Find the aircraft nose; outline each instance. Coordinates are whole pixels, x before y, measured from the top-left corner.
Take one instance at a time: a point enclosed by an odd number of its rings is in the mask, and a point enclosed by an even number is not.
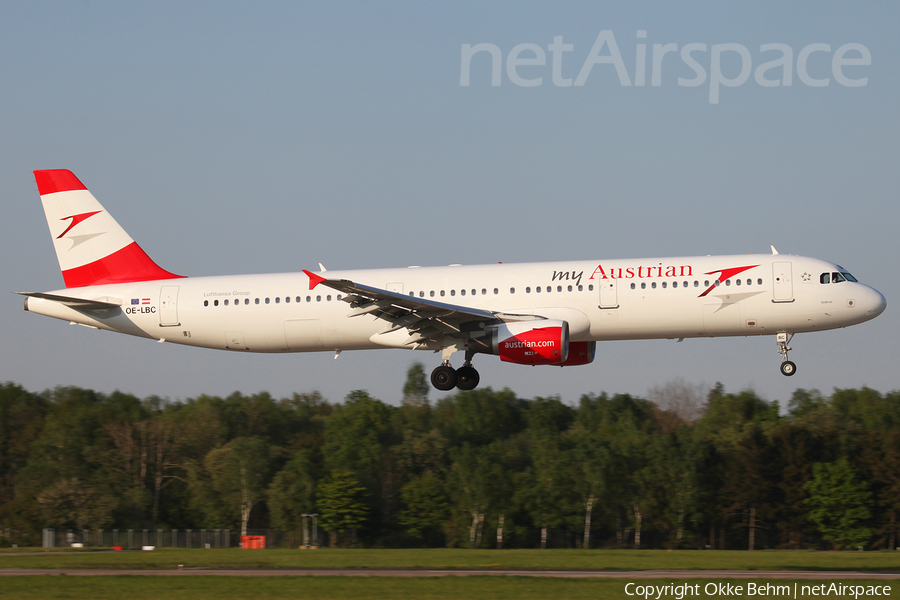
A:
[[[881,314],[886,309],[886,300],[883,294],[882,294],[877,290],[873,288],[869,288],[870,292],[868,295],[866,305],[866,313],[871,319]]]

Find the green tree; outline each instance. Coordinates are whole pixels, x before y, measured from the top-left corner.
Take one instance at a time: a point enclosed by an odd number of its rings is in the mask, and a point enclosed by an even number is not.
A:
[[[395,425],[394,417],[398,409],[373,398],[366,391],[354,391],[348,395],[343,405],[338,405],[327,419],[325,433],[325,441],[322,451],[326,472],[349,471],[368,492],[366,497],[370,504],[365,534],[371,538],[386,533],[396,526],[396,519],[399,514],[399,492],[402,482],[398,475],[393,449],[401,436]]]
[[[294,529],[300,525],[303,514],[315,512],[315,491],[318,479],[317,472],[317,466],[314,461],[312,450],[303,450],[297,452],[284,468],[275,475],[267,492],[267,505],[271,513],[273,526],[285,529]]]
[[[798,422],[789,422],[781,425],[774,431],[773,442],[779,454],[781,471],[778,478],[779,498],[777,509],[777,525],[782,535],[782,547],[799,549],[803,534],[811,530],[808,518],[809,509],[805,501],[808,495],[804,484],[812,478],[813,457],[821,455],[820,439],[813,435],[809,428]]]
[[[36,498],[46,523],[61,528],[102,528],[112,523],[112,515],[117,503],[114,497],[97,490],[81,481],[76,477],[58,480],[54,485],[42,491]]]
[[[357,480],[350,470],[336,470],[331,473],[330,477],[320,482],[317,488],[319,523],[325,530],[331,532],[332,546],[337,546],[337,534],[349,530],[356,530],[364,525],[369,512],[366,501],[367,491]]]
[[[871,494],[866,483],[857,481],[856,472],[844,457],[833,463],[816,463],[813,467],[813,479],[805,485],[809,495],[805,502],[810,507],[809,520],[816,524],[824,539],[832,543],[834,549],[862,545],[870,539],[872,532],[865,524],[870,517]]]
[[[272,463],[273,450],[263,439],[242,437],[233,440],[224,446],[210,451],[204,459],[202,473],[195,468],[193,474],[195,502],[210,526],[229,527],[239,521],[242,535],[246,535],[251,513],[255,505],[264,499]]]
[[[452,464],[449,478],[451,489],[455,490],[454,497],[454,504],[460,514],[468,514],[469,548],[480,548],[482,530],[485,512],[488,508],[491,495],[491,474],[490,461],[485,455],[480,448],[468,443],[464,443],[459,447],[451,449]]]
[[[400,523],[410,534],[423,540],[426,546],[436,546],[443,545],[445,528],[449,517],[449,502],[442,483],[432,472],[427,472],[422,475],[413,478],[402,487],[401,495],[405,508],[400,517]]]

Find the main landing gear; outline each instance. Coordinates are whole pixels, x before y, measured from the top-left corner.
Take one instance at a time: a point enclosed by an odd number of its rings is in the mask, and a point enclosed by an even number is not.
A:
[[[471,390],[478,386],[480,378],[476,369],[472,366],[470,361],[467,360],[463,367],[454,370],[450,365],[449,360],[445,360],[442,365],[438,367],[432,372],[431,379],[432,385],[437,389],[443,391],[447,391],[451,390],[455,387],[461,390]]]
[[[788,353],[791,349],[788,345],[794,334],[782,333],[778,333],[776,338],[779,348],[779,352],[782,357],[782,361],[780,369],[782,374],[786,376],[793,376],[796,372],[796,365],[792,361],[788,360]]]

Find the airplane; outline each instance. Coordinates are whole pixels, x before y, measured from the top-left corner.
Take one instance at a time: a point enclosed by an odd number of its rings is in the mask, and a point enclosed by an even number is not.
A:
[[[597,341],[774,335],[781,358],[781,374],[793,376],[797,366],[787,358],[792,337],[801,333],[846,327],[874,319],[886,309],[886,298],[874,288],[859,282],[845,268],[825,260],[780,254],[772,247],[772,254],[601,260],[328,271],[320,264],[317,272],[200,277],[180,277],[158,266],[101,205],[70,170],[36,170],[34,174],[66,288],[47,292],[22,292],[25,310],[90,327],[171,343],[239,352],[308,352],[358,350],[392,348],[441,352],[441,362],[430,375],[433,386],[442,391],[475,389],[481,379],[472,362],[476,354],[496,355],[504,362],[523,365],[579,366],[595,360]],[[449,360],[456,352],[464,352],[464,364],[454,370]]]

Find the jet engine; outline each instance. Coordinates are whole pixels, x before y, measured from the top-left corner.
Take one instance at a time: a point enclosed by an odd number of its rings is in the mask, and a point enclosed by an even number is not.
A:
[[[491,328],[487,331],[487,336],[470,339],[469,346],[476,351],[499,356],[502,361],[528,365],[562,365],[569,357],[569,331],[567,322],[559,320],[534,320],[504,323]]]

